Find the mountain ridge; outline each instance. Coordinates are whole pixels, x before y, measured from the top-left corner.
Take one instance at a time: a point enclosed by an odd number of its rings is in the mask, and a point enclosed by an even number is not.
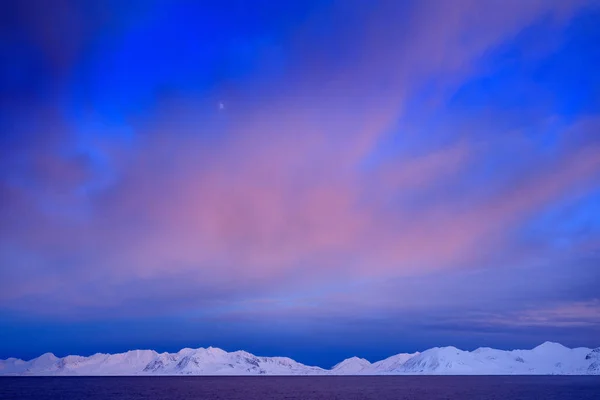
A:
[[[600,347],[595,349],[580,347],[571,349],[555,342],[545,342],[529,350],[500,350],[482,346],[470,352],[452,346],[431,348],[421,352],[397,354],[373,363],[363,358],[351,357],[341,361],[330,369],[305,365],[287,357],[269,357],[257,356],[242,350],[230,352],[215,347],[201,348],[184,348],[175,353],[159,353],[153,350],[133,350],[116,354],[99,353],[89,356],[70,355],[60,358],[49,352],[28,361],[11,357],[0,361],[0,376],[66,376],[77,375],[90,376],[155,375],[499,375],[600,375]]]

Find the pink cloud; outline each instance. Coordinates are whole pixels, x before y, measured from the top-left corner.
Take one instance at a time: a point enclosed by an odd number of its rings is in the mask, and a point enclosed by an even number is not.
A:
[[[435,203],[414,209],[391,211],[386,204],[389,198],[405,191],[426,193],[439,178],[452,179],[463,168],[477,166],[477,157],[451,146],[446,153],[436,152],[398,165],[397,176],[403,177],[390,186],[388,178],[380,179],[379,173],[353,171],[336,164],[335,159],[314,159],[311,166],[293,161],[304,156],[309,159],[321,146],[262,147],[260,142],[245,148],[247,154],[230,164],[230,154],[239,154],[235,142],[220,152],[223,161],[208,165],[194,156],[184,160],[179,151],[180,159],[164,166],[170,174],[148,175],[147,171],[156,171],[155,160],[149,148],[146,162],[138,162],[139,174],[130,175],[103,210],[108,237],[99,237],[120,249],[114,256],[114,265],[127,265],[138,274],[150,276],[166,272],[195,270],[209,272],[204,279],[230,276],[268,280],[299,270],[310,276],[328,275],[332,271],[401,275],[420,271],[447,267],[481,257],[511,228],[541,207],[576,189],[586,190],[600,170],[600,152],[595,146],[573,151],[551,165],[543,165],[502,187],[489,196],[465,207],[464,198]],[[123,222],[120,232],[114,233],[122,217],[136,222],[131,229]],[[181,147],[197,147],[184,142]],[[313,166],[321,172],[314,174]]]

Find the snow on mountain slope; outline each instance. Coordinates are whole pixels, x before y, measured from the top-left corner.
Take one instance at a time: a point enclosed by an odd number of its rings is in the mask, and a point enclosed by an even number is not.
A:
[[[355,357],[351,357],[342,361],[334,366],[331,370],[331,374],[342,375],[351,375],[364,373],[365,370],[371,367],[371,363],[367,360],[362,358]]]
[[[142,373],[151,374],[162,374],[173,375],[180,374],[203,375],[261,375],[265,374],[274,375],[310,375],[322,374],[327,372],[320,368],[306,366],[291,359],[283,357],[258,357],[244,351],[226,352],[220,349],[210,347],[206,349],[202,348],[196,350],[186,349],[175,354],[163,353],[159,355],[144,368]]]
[[[591,361],[585,358],[591,349],[583,348],[569,349],[559,344],[547,342],[531,350],[522,350],[504,351],[487,348],[481,348],[471,352],[460,350],[454,347],[433,348],[411,358],[404,363],[397,373],[410,374],[455,374],[459,375],[476,374],[520,374],[524,375],[533,374],[559,374],[563,375],[580,374],[587,374]]]
[[[402,367],[406,361],[421,353],[411,353],[413,354],[406,353],[402,353],[392,356],[380,361],[373,363],[369,368],[364,370],[363,373],[366,374],[382,375],[387,374],[393,374],[397,373],[402,370]]]
[[[600,347],[594,349],[586,355],[585,359],[591,361],[591,363],[588,367],[587,373],[589,374],[596,375],[600,375]]]
[[[160,353],[150,350],[136,350],[118,354],[96,354],[89,357],[75,356],[69,356],[62,358],[57,358],[52,354],[46,354],[30,361],[11,359],[0,361],[0,375],[154,375],[260,375],[264,374],[273,375],[316,375],[328,373],[321,368],[307,366],[285,357],[258,357],[244,351],[238,351],[229,353],[221,349],[210,347],[195,349],[183,349],[176,353]]]
[[[58,358],[49,352],[28,362],[13,358],[0,361],[0,375],[229,375],[321,375],[326,374],[343,375],[430,374],[450,375],[539,374],[589,374],[600,375],[600,349],[579,348],[571,349],[556,343],[547,342],[530,350],[518,350],[506,351],[489,348],[480,348],[471,352],[461,350],[451,346],[433,348],[420,353],[396,355],[374,363],[357,357],[346,359],[329,370],[304,365],[286,357],[259,357],[244,351],[229,352],[216,348],[183,349],[176,353],[157,353],[151,350],[136,350],[118,354],[96,354],[88,357],[70,356]]]
[[[27,362],[20,360],[19,364],[14,362],[9,366],[2,368],[0,363],[0,375],[130,375],[137,374],[150,362],[156,358],[157,353],[150,350],[135,350],[124,353],[116,354],[96,354],[88,357],[76,356],[67,356],[63,358],[58,358],[50,353],[45,354],[37,358]]]
[[[112,354],[96,354],[90,357],[72,356],[64,357],[59,363],[59,367],[56,372],[57,375],[131,375],[139,373],[148,363],[155,359],[158,354],[154,351],[150,350],[136,350],[123,353],[111,355]]]
[[[28,362],[24,361],[20,359],[13,358],[9,358],[5,360],[0,360],[0,375],[11,375],[18,374],[22,371],[24,371]]]

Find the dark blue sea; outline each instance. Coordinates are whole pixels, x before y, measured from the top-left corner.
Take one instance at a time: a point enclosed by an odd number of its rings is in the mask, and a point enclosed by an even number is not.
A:
[[[600,400],[600,377],[568,376],[522,376],[478,377],[392,376],[361,377],[346,376],[342,377],[13,377],[0,377],[0,400],[70,400],[85,399],[89,400],[120,399],[134,400],[151,399],[179,400],[190,399],[238,399],[242,400],[293,399],[303,400],[320,399],[332,400],[337,399],[361,400],[370,399],[384,400],[391,399],[453,400],[464,399],[493,400],[587,400]]]

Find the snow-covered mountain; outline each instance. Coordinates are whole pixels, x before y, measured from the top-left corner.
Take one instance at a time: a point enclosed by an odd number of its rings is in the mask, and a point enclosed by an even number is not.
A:
[[[396,374],[402,372],[402,367],[406,361],[420,353],[416,352],[411,354],[407,353],[402,353],[392,356],[380,361],[373,363],[370,368],[367,369],[362,372],[364,374]]]
[[[367,360],[363,358],[353,357],[344,360],[333,367],[330,371],[330,373],[338,375],[351,375],[360,374],[367,369],[371,367],[372,364]]]
[[[62,358],[57,358],[53,354],[48,353],[30,361],[25,361],[13,358],[5,360],[0,360],[0,375],[265,375],[315,375],[326,374],[327,370],[316,367],[307,366],[285,357],[258,357],[244,351],[227,352],[221,349],[211,347],[195,349],[185,348],[176,353],[160,353],[150,350],[138,350],[117,354],[96,354],[88,357],[76,356],[69,356]]]
[[[183,349],[176,353],[160,353],[150,350],[136,350],[118,354],[96,354],[88,357],[70,356],[59,358],[49,353],[29,361],[12,358],[0,361],[0,375],[230,375],[413,375],[417,374],[470,375],[520,374],[600,375],[600,349],[578,348],[571,349],[556,343],[547,342],[530,350],[518,350],[506,351],[483,347],[470,352],[451,347],[434,348],[418,353],[408,354],[402,353],[374,363],[358,357],[349,358],[339,363],[329,370],[305,365],[284,357],[259,357],[244,351],[229,352],[216,348]]]

